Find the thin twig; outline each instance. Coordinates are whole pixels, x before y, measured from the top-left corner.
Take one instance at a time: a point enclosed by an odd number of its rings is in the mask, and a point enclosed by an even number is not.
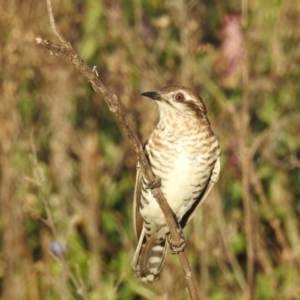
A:
[[[244,91],[241,110],[241,122],[240,139],[239,137],[241,155],[242,177],[243,204],[244,212],[244,222],[246,237],[247,245],[246,249],[247,253],[247,278],[248,290],[249,294],[247,297],[248,300],[255,300],[256,298],[255,265],[256,261],[255,234],[255,227],[253,215],[253,211],[251,195],[250,190],[250,165],[251,160],[250,151],[247,144],[247,140],[249,135],[249,118],[250,120],[249,111],[250,104],[249,99],[249,90],[248,86],[249,82],[248,63],[248,58],[246,58],[244,62],[243,69],[243,79]]]
[[[64,46],[68,48],[69,46],[70,48],[70,44],[66,42],[62,36],[59,33],[55,24],[54,16],[53,14],[51,0],[46,0],[47,4],[47,7],[49,19],[51,28],[54,33],[58,38],[62,44]]]
[[[248,287],[244,276],[241,268],[237,260],[237,259],[229,245],[228,235],[227,234],[226,227],[227,225],[225,219],[224,213],[222,209],[220,204],[221,202],[219,193],[216,191],[214,192],[215,204],[215,208],[217,223],[219,227],[220,234],[224,249],[224,253],[222,253],[222,255],[226,255],[229,262],[232,268],[233,274],[234,274],[239,285],[242,291],[246,294],[248,293]]]
[[[81,296],[85,300],[89,300],[89,297],[87,291],[83,282],[79,279],[77,279],[71,270],[63,255],[63,254],[59,256],[53,254],[52,251],[49,251],[50,256],[62,266],[63,271],[71,281],[75,287],[76,289],[77,294]]]
[[[53,213],[47,198],[45,194],[44,187],[45,180],[43,175],[38,165],[37,152],[35,145],[33,141],[32,136],[30,143],[32,153],[30,157],[37,174],[37,181],[29,178],[24,178],[31,181],[39,186],[43,203],[45,208],[47,219],[45,220],[39,217],[51,230],[56,240],[58,236],[56,225],[54,219]],[[89,298],[86,288],[82,281],[76,279],[71,270],[65,259],[63,251],[62,251],[61,255],[57,256],[55,255],[49,250],[50,255],[61,265],[63,270],[76,288],[77,293],[82,296],[83,300],[88,300]]]
[[[37,154],[37,150],[34,143],[32,136],[31,135],[30,144],[32,155],[31,153],[29,157],[32,162],[33,165],[36,172],[37,179],[35,180],[37,185],[38,185],[40,190],[41,196],[46,213],[47,218],[45,223],[49,226],[55,238],[58,236],[57,231],[54,220],[53,214],[49,203],[45,194],[44,187],[45,180],[43,175],[39,167],[38,163]]]
[[[53,43],[48,40],[38,36],[36,39],[37,44],[41,45],[50,50],[52,55],[61,56],[65,58],[75,66],[91,84],[96,92],[98,92],[108,105],[111,112],[115,115],[129,139],[136,154],[141,167],[141,170],[145,178],[149,182],[155,182],[155,177],[144,154],[142,146],[130,123],[128,118],[120,104],[116,95],[110,93],[105,86],[94,73],[77,54],[69,43],[61,37],[57,31],[51,5],[51,0],[46,0],[47,4],[49,19],[54,35],[59,39],[62,45],[58,45]],[[177,225],[177,221],[162,193],[159,187],[152,189],[153,195],[159,204],[166,219],[173,241],[179,245],[183,236],[181,231]],[[183,270],[184,271],[189,293],[192,300],[199,299],[195,282],[191,272],[191,269],[186,256],[184,252],[180,252],[179,256]]]

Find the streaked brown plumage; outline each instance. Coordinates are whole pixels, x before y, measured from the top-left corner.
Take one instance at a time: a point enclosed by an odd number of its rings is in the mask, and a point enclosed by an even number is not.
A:
[[[193,216],[196,210],[204,200],[214,184],[218,180],[220,169],[220,152],[219,145],[212,131],[206,113],[206,109],[202,99],[195,94],[191,89],[179,86],[170,86],[162,89],[158,92],[146,92],[141,95],[154,99],[159,106],[160,118],[157,126],[145,144],[145,151],[154,175],[161,179],[161,190],[183,229]],[[139,240],[132,264],[132,268],[135,276],[148,283],[152,283],[160,278],[164,263],[167,247],[166,239],[170,232],[162,212],[158,204],[151,193],[151,189],[147,189],[148,184],[137,166],[137,173],[134,200],[134,224],[136,233]]]

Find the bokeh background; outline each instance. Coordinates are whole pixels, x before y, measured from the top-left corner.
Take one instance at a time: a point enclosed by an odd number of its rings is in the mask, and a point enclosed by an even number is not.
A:
[[[247,265],[254,266],[256,299],[300,299],[300,68],[300,2],[289,0],[218,1],[100,0],[53,0],[53,8],[59,30],[91,67],[97,66],[100,78],[110,91],[118,96],[141,140],[145,141],[157,122],[158,114],[156,104],[142,97],[140,93],[172,84],[186,85],[198,92],[205,101],[212,126],[222,148],[222,172],[218,183],[205,203],[185,230],[187,241],[186,253],[190,261],[202,299],[246,299],[248,294]],[[184,277],[177,257],[168,255],[163,276],[157,284],[150,286],[141,284],[131,274],[130,265],[136,244],[132,223],[132,200],[134,187],[136,158],[129,142],[104,102],[77,70],[61,58],[54,57],[34,42],[37,35],[55,41],[49,25],[45,1],[0,1],[0,246],[0,298],[4,300],[99,299],[187,299]],[[247,252],[253,245],[255,256],[247,260]]]

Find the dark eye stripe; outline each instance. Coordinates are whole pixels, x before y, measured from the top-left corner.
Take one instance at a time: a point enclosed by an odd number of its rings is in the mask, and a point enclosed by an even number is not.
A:
[[[196,104],[191,101],[187,101],[184,103],[188,108],[189,106],[189,109],[195,112],[196,116],[201,117],[204,115],[206,115],[206,110],[204,105],[204,107],[200,107]]]

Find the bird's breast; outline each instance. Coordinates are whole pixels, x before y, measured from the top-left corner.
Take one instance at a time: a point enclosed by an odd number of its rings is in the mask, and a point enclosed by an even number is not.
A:
[[[180,219],[197,199],[209,180],[215,162],[217,158],[217,153],[211,153],[211,146],[217,143],[214,137],[210,141],[204,140],[205,133],[191,135],[174,138],[174,136],[169,137],[165,134],[158,134],[154,133],[150,138],[146,146],[146,150],[148,154],[150,165],[155,175],[161,179],[161,189],[172,210],[177,216]],[[141,212],[142,216],[153,220],[158,224],[165,222],[164,217],[156,201],[149,190],[144,191],[144,197],[147,199],[149,204]]]

